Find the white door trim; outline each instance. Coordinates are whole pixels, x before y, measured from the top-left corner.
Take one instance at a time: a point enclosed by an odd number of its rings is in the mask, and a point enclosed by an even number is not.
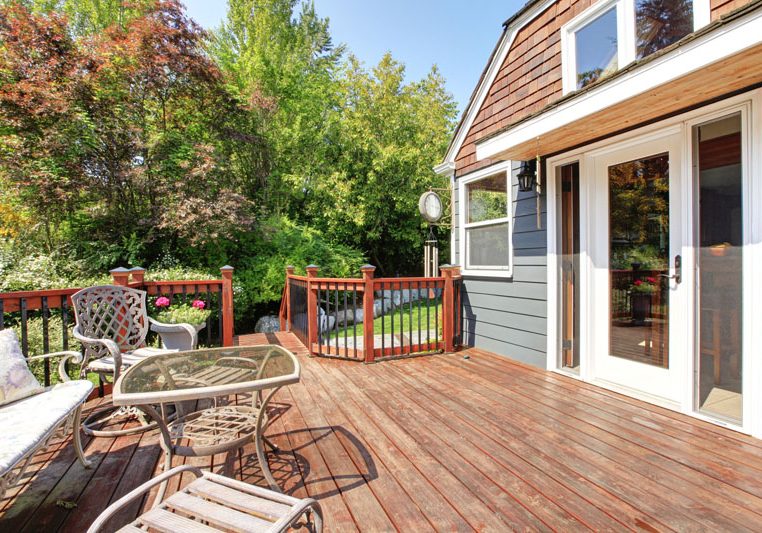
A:
[[[695,357],[691,355],[684,370],[685,392],[678,405],[664,405],[688,415],[762,438],[762,329],[754,324],[752,318],[754,302],[762,302],[762,281],[755,279],[754,272],[762,272],[762,88],[750,91],[635,130],[551,157],[546,162],[547,174],[551,179],[546,180],[547,199],[548,304],[547,369],[589,382],[593,381],[589,342],[593,335],[593,321],[589,320],[592,302],[585,288],[590,286],[590,258],[588,254],[591,226],[589,217],[580,217],[580,371],[577,375],[559,368],[559,314],[558,275],[559,267],[557,198],[559,193],[556,181],[556,172],[559,167],[577,161],[580,166],[580,212],[584,213],[591,200],[584,184],[590,174],[590,155],[604,153],[645,138],[659,138],[678,128],[683,130],[686,140],[690,137],[693,125],[743,109],[747,110],[744,121],[744,238],[745,246],[744,253],[743,354],[743,396],[744,424],[739,426],[718,421],[695,411],[693,393]],[[658,404],[658,399],[600,382],[600,386]],[[692,176],[692,156],[689,143],[685,143],[683,165],[687,176]],[[692,209],[686,225],[683,232],[693,232]],[[690,354],[694,354],[694,337],[688,334]],[[690,298],[686,303],[693,310],[693,291],[688,291]],[[691,252],[691,270],[695,267]]]

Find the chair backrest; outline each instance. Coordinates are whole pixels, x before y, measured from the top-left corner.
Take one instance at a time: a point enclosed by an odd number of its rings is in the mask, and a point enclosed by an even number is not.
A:
[[[85,288],[72,295],[72,300],[79,333],[90,338],[113,340],[123,351],[133,350],[144,346],[149,327],[146,302],[146,292],[122,286],[107,285]],[[87,345],[88,359],[93,359],[110,354],[105,348],[98,345]]]

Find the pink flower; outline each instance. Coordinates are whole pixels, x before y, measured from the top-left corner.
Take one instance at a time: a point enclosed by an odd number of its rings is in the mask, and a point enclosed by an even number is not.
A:
[[[192,303],[192,307],[200,310],[205,308],[206,306],[205,302],[201,300],[194,300]]]
[[[167,307],[170,305],[170,301],[167,297],[161,296],[160,297],[156,299],[155,304],[156,307]]]
[[[650,283],[656,283],[656,278],[654,277],[647,277],[646,280]]]
[[[639,279],[638,279],[633,282],[633,285],[638,286],[640,286],[642,283],[643,282]]]

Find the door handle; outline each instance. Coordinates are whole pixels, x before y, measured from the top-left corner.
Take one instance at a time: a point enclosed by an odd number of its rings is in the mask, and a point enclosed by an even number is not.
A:
[[[682,263],[681,259],[681,255],[676,255],[674,260],[674,264],[675,274],[671,275],[665,274],[660,274],[660,277],[662,277],[675,280],[676,284],[680,284],[682,280],[681,271],[681,263]]]

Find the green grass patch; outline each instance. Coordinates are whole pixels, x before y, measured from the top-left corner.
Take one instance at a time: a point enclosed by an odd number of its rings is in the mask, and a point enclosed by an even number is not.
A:
[[[413,341],[417,343],[419,324],[420,319],[421,340],[426,341],[423,331],[434,330],[441,336],[442,305],[441,298],[435,299],[423,300],[406,303],[399,307],[386,311],[385,316],[374,318],[374,335],[379,335],[383,332],[386,336],[392,333],[392,324],[395,335],[400,333],[409,334],[412,325]],[[329,335],[330,339],[344,338],[345,330],[347,338],[351,338],[356,330],[357,337],[363,336],[363,323],[358,324],[340,328]]]

